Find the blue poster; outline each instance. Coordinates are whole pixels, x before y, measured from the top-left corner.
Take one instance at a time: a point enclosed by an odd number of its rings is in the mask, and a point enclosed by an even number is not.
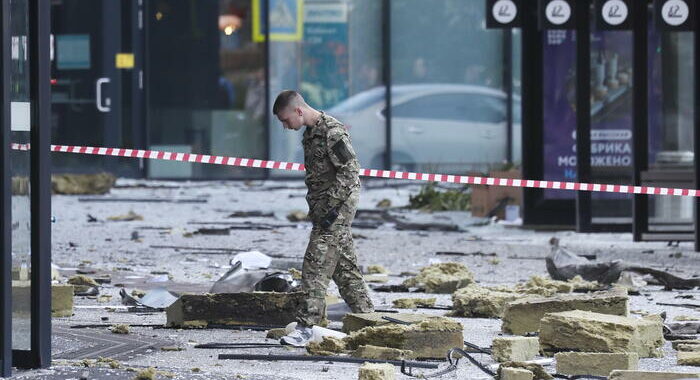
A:
[[[591,34],[591,161],[593,182],[601,182],[595,178],[603,174],[617,179],[605,181],[611,183],[630,184],[633,161],[633,142],[632,97],[633,91],[632,32],[596,32]],[[544,179],[559,181],[576,181],[576,72],[576,40],[574,31],[562,30],[548,30],[544,36],[544,65],[546,74],[544,80]],[[661,104],[658,98],[654,102],[654,94],[658,95],[659,78],[650,69],[649,78],[649,125],[655,125],[660,111],[654,104]],[[551,199],[573,199],[576,193],[558,190],[545,190],[545,197]],[[622,194],[598,194],[597,197],[612,198],[627,197]],[[658,140],[651,128],[650,141]],[[654,45],[654,39],[650,39],[650,50]],[[654,154],[653,148],[649,156]]]
[[[305,5],[304,38],[302,54],[302,74],[301,91],[311,106],[321,109],[327,109],[348,97],[349,79],[348,21],[347,5],[343,3],[323,4],[315,4],[311,3]]]

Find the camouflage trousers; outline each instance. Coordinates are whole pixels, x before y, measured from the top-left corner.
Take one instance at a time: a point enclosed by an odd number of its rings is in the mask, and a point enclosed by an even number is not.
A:
[[[309,243],[304,258],[302,272],[302,291],[307,292],[307,297],[296,320],[301,324],[307,326],[317,325],[325,317],[326,307],[325,296],[331,278],[335,281],[342,297],[354,313],[370,313],[375,309],[368,294],[368,290],[358,266],[352,237],[351,224],[355,214],[360,193],[352,195],[341,208],[337,220],[329,229],[325,230],[315,225],[311,231]]]

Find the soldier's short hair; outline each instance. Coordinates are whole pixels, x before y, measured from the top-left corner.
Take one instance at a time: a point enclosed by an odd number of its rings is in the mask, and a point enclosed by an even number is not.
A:
[[[292,90],[285,90],[280,93],[277,97],[274,103],[273,108],[273,114],[277,115],[288,106],[297,100],[303,99],[300,94],[296,91]]]

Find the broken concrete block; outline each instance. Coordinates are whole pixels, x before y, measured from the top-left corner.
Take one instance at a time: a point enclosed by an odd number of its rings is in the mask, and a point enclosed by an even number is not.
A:
[[[116,181],[116,177],[108,173],[100,173],[96,174],[54,174],[51,178],[53,193],[56,194],[76,195],[95,194],[104,194],[110,191]]]
[[[427,320],[431,316],[423,314],[399,313],[386,313],[374,312],[372,313],[348,313],[343,318],[343,332],[348,333],[359,330],[366,327],[392,324],[394,323],[383,319],[384,315],[405,322],[415,324]]]
[[[635,352],[641,357],[663,357],[663,352],[660,348],[664,342],[662,331],[662,324],[655,321],[575,310],[565,312],[545,314],[541,321],[539,332],[540,346],[545,354],[562,351],[599,352]]]
[[[266,335],[266,339],[270,339],[279,340],[284,336],[288,334],[285,328],[275,328],[268,330]]]
[[[305,297],[303,292],[282,293],[272,292],[252,292],[248,293],[188,294],[183,295],[175,302],[166,309],[168,327],[202,327],[208,324],[250,324],[276,326],[282,326],[294,321],[297,313],[300,308]]]
[[[676,350],[684,352],[700,352],[700,345],[694,344],[679,344],[676,346]]]
[[[304,212],[299,210],[294,210],[287,215],[287,219],[291,222],[299,222],[306,221],[310,220],[307,213]]]
[[[415,352],[408,350],[404,350],[393,348],[368,345],[360,345],[356,350],[351,353],[351,356],[368,359],[387,360],[400,360],[415,359],[416,357]]]
[[[389,279],[388,275],[386,274],[367,274],[363,275],[365,282],[370,283],[387,283]]]
[[[386,268],[381,265],[369,265],[367,268],[367,273],[370,274],[388,274],[389,272]]]
[[[679,351],[677,354],[677,364],[679,365],[696,366],[700,366],[700,352],[683,352]]]
[[[678,350],[679,345],[696,345],[700,347],[700,341],[699,339],[695,339],[693,340],[676,340],[671,342],[672,344],[672,348]]]
[[[526,369],[508,367],[510,368],[504,368],[500,371],[500,375],[499,380],[533,380],[534,376],[533,372]]]
[[[496,337],[492,343],[492,356],[497,362],[516,361],[524,361],[533,360],[539,353],[539,341],[537,337]]]
[[[76,275],[69,278],[67,282],[74,286],[74,290],[75,294],[86,293],[90,288],[95,288],[100,286],[93,278],[83,275]]]
[[[384,363],[364,363],[359,369],[359,380],[395,380],[395,369],[392,364]]]
[[[115,334],[129,334],[130,332],[130,326],[125,324],[116,324],[109,327],[110,331]]]
[[[561,352],[555,354],[557,373],[568,375],[579,375],[608,376],[612,370],[634,370],[638,369],[639,357],[636,353],[602,353],[580,352]]]
[[[408,287],[424,287],[427,293],[452,293],[456,290],[470,284],[474,283],[474,278],[472,273],[465,265],[458,263],[439,263],[422,268],[417,276],[406,280],[403,284]]]
[[[117,215],[108,217],[107,220],[112,221],[142,221],[144,217],[130,210],[127,214]]]
[[[420,323],[409,325],[401,325],[395,324],[372,327],[366,327],[361,330],[351,333],[345,340],[349,349],[356,349],[362,345],[370,345],[395,348],[403,350],[412,350],[418,358],[443,358],[448,350],[455,347],[463,347],[463,328],[461,324],[448,318],[440,317],[432,317]]]
[[[518,362],[505,362],[500,365],[498,369],[496,378],[503,379],[503,373],[510,369],[517,369],[526,370],[534,375],[531,379],[538,380],[552,380],[555,378],[546,371],[542,365],[534,363]],[[514,375],[520,374],[522,376],[527,375],[516,371]]]
[[[696,379],[700,378],[700,374],[694,373],[663,372],[645,371],[621,370],[613,370],[609,376],[609,380],[664,380],[687,379]]]
[[[395,308],[414,309],[420,307],[431,307],[435,306],[436,298],[418,299],[420,298],[402,298],[393,300],[393,305]]]
[[[622,316],[628,316],[628,298],[626,294],[614,291],[608,292],[598,292],[587,294],[578,294],[562,295],[546,298],[532,298],[517,300],[507,303],[503,315],[502,330],[507,333],[519,335],[538,331],[540,322],[545,313],[553,313],[574,310],[580,310]]]
[[[74,287],[71,285],[52,285],[52,292],[51,309],[52,317],[70,317],[73,313],[73,303]]]
[[[345,352],[346,346],[345,342],[341,339],[333,337],[325,336],[320,343],[315,342],[311,342],[306,346],[307,352],[313,355],[329,356]]]
[[[493,290],[481,287],[475,284],[472,284],[457,290],[452,296],[453,310],[450,316],[463,317],[486,318],[500,318],[507,303],[527,296],[512,292],[506,292]]]

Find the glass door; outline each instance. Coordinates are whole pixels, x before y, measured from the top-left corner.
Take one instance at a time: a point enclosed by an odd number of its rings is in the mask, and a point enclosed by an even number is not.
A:
[[[122,28],[131,19],[128,14],[132,1],[106,0],[52,0],[52,27],[54,54],[52,65],[52,144],[135,148],[133,141],[126,141],[132,133],[131,118],[123,113],[124,108],[123,80],[128,80],[134,75],[135,57],[127,46]],[[118,175],[128,175],[137,167],[139,161],[113,158],[58,153],[53,155],[53,172],[68,172],[72,171],[91,172],[106,170]]]

